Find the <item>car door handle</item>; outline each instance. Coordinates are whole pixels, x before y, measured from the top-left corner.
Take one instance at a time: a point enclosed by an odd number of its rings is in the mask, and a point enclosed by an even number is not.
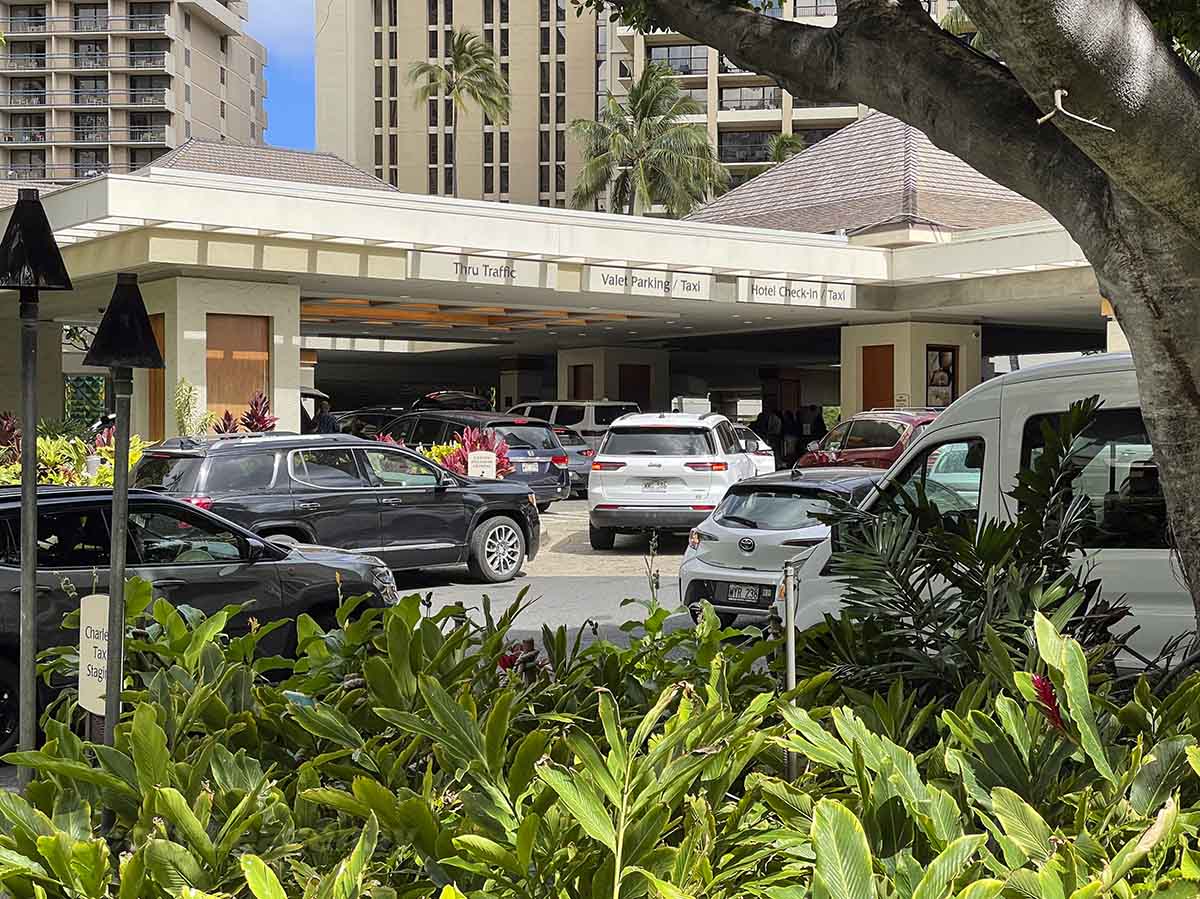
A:
[[[303,502],[297,504],[297,509],[303,511],[308,511],[319,510],[322,505],[318,502]]]
[[[154,581],[152,585],[157,588],[164,589],[186,587],[187,581],[180,579],[164,579]]]
[[[392,497],[390,498],[386,498],[381,501],[383,505],[394,506],[402,505],[404,503],[404,499],[399,497]]]
[[[35,585],[35,593],[45,593],[52,592],[52,588],[45,585]],[[19,595],[22,587],[18,586],[13,588],[9,591],[13,594]]]

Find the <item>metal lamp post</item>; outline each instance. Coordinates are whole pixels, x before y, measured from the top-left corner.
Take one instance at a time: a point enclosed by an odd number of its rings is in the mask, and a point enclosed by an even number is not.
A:
[[[108,624],[107,633],[105,714],[105,744],[113,745],[121,711],[121,689],[123,681],[123,641],[125,629],[125,603],[124,599],[128,522],[130,419],[133,368],[162,369],[164,364],[138,284],[138,276],[133,273],[119,273],[115,290],[85,360],[84,365],[110,369],[114,386],[116,421],[114,443],[114,481],[112,502]]]
[[[37,456],[38,389],[37,374],[39,291],[71,291],[72,284],[36,189],[20,189],[0,247],[0,289],[19,290],[21,343],[22,423],[21,460],[22,481],[21,518],[21,576],[19,628],[19,746],[24,751],[35,750],[37,709],[36,697],[37,613]],[[19,774],[22,786],[28,782],[32,771],[22,768]]]

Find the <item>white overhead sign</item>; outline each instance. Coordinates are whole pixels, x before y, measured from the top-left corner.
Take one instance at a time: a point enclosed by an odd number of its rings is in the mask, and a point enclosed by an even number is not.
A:
[[[741,277],[739,281],[738,302],[815,307],[852,308],[856,307],[856,290],[854,285],[844,284],[747,277]]]
[[[89,595],[80,600],[80,638],[79,655],[78,698],[79,706],[96,715],[105,715],[109,597],[105,595]]]
[[[644,269],[598,266],[587,266],[584,290],[595,292],[655,296],[682,299],[711,300],[714,279],[712,275]]]
[[[557,265],[532,260],[460,255],[419,251],[414,251],[410,253],[409,277],[420,279],[446,281],[483,286],[508,286],[555,289],[557,285]]]

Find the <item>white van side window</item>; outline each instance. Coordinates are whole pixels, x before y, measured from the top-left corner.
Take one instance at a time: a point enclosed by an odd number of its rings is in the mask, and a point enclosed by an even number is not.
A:
[[[985,446],[984,439],[972,437],[951,441],[929,447],[912,460],[902,473],[888,485],[888,493],[904,492],[915,501],[918,495],[918,484],[927,498],[945,512],[954,511],[978,514],[980,502]]]
[[[1085,495],[1090,501],[1092,519],[1084,535],[1084,547],[1096,549],[1113,548],[1165,549],[1170,547],[1166,507],[1156,464],[1140,409],[1100,409],[1094,422],[1082,435],[1072,462],[1079,473],[1071,485],[1074,496]],[[1029,467],[1044,449],[1043,425],[1056,426],[1060,414],[1032,416],[1026,423],[1023,432],[1021,463],[1023,468]]]

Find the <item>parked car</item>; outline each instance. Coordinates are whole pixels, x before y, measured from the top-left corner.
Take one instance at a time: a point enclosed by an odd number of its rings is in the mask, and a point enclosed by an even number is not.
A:
[[[732,485],[756,474],[755,461],[738,440],[731,421],[719,414],[658,413],[628,415],[614,421],[594,461],[589,484],[589,532],[591,547],[600,550],[612,549],[617,534],[646,530],[687,531],[708,517]]]
[[[583,438],[579,433],[569,428],[555,426],[553,430],[568,456],[568,468],[570,475],[571,488],[573,495],[586,496],[591,470],[592,461],[595,456],[595,451]]]
[[[246,632],[250,616],[263,623],[307,613],[323,623],[332,624],[341,596],[372,595],[377,602],[393,604],[398,598],[391,570],[377,557],[321,547],[274,545],[248,530],[197,507],[152,492],[132,490],[129,497],[128,577],[138,576],[152,583],[155,596],[212,615],[232,603],[253,602],[249,614],[230,622],[231,633]],[[109,584],[111,489],[44,488],[38,492],[38,643],[41,648],[77,643],[79,634],[62,629],[63,615],[78,609],[80,596],[107,592]],[[0,609],[0,731],[0,753],[11,749],[16,740],[19,631],[17,595],[20,589],[20,489],[0,488],[0,590],[11,598]],[[269,654],[285,651],[288,629],[279,629],[263,647]]]
[[[340,432],[373,440],[379,431],[398,416],[409,410],[405,407],[397,406],[374,406],[343,412],[335,412],[334,416],[338,423]]]
[[[509,410],[511,414],[544,420],[558,427],[568,427],[578,432],[594,450],[598,450],[607,430],[617,418],[642,411],[636,403],[601,400],[597,401],[558,401],[535,403],[522,403]]]
[[[985,382],[955,402],[909,444],[863,507],[870,509],[880,495],[941,486],[942,496],[953,495],[979,520],[1011,521],[1018,509],[1008,494],[1018,474],[1043,448],[1042,423],[1055,421],[1073,402],[1095,395],[1104,402],[1073,456],[1080,472],[1071,485],[1075,496],[1089,499],[1095,523],[1085,536],[1092,576],[1102,581],[1102,595],[1110,601],[1125,600],[1134,615],[1123,627],[1137,626],[1129,645],[1144,657],[1153,658],[1173,636],[1195,630],[1194,608],[1172,556],[1166,506],[1150,441],[1142,419],[1135,368],[1129,355],[1095,355],[1060,363],[1024,369]],[[821,621],[825,613],[838,614],[844,588],[828,571],[832,542],[827,538],[804,560],[798,575],[796,625],[803,628]],[[939,460],[962,459],[950,468],[967,470],[939,471]]]
[[[459,411],[474,411],[489,412],[493,411],[491,401],[477,395],[462,390],[445,390],[429,393],[415,401],[411,408],[415,410],[433,409]]]
[[[751,429],[745,425],[737,424],[734,431],[742,445],[752,457],[755,464],[756,473],[761,476],[773,473],[777,470],[777,463],[775,454],[771,447]]]
[[[680,570],[681,598],[695,618],[703,601],[713,605],[724,627],[731,626],[739,616],[760,619],[768,618],[774,606],[777,585],[785,562],[802,550],[818,545],[828,534],[828,527],[814,516],[832,511],[834,498],[857,506],[870,492],[884,471],[858,468],[825,468],[808,470],[795,469],[746,480],[732,486],[716,510],[691,532]]]
[[[536,495],[539,511],[545,512],[553,501],[570,499],[571,485],[568,455],[549,424],[544,421],[496,413],[464,411],[425,410],[406,414],[390,422],[381,432],[413,448],[427,448],[434,445],[449,443],[466,428],[496,431],[507,442],[514,471],[505,478],[511,482],[523,482]]]
[[[539,550],[541,521],[527,484],[501,480],[489,481],[460,477],[401,447],[340,435],[316,435],[284,437],[239,435],[208,440],[171,439],[147,452],[134,472],[134,484],[210,510],[272,540],[319,544],[378,556],[394,570],[467,564],[475,577],[487,582],[509,581]]]
[[[859,466],[886,469],[898,458],[917,435],[937,418],[940,410],[918,409],[877,410],[860,413],[834,427],[825,437],[808,445],[807,451],[794,465],[803,468],[825,466]]]

